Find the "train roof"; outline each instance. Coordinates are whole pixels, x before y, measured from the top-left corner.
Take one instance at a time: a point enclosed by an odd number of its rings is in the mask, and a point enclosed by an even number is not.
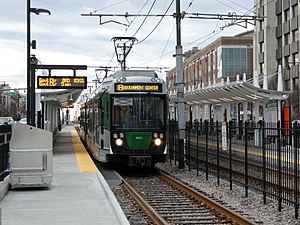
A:
[[[154,84],[158,84],[157,88],[158,87],[161,86],[161,91],[152,91],[156,94],[164,94],[164,95],[168,94],[167,90],[166,89],[166,84],[164,80],[158,76],[156,72],[152,70],[124,70],[122,71],[118,71],[110,75],[106,78],[103,81],[100,85],[89,97],[89,98],[93,98],[94,97],[98,94],[100,94],[104,92],[111,93],[116,93],[115,90],[115,84],[131,85],[139,85],[139,84],[143,85],[143,83],[148,86]],[[142,91],[138,92],[134,91],[131,92],[127,91],[123,93],[119,92],[117,93],[122,94],[130,94],[143,93]],[[144,93],[149,93],[149,91],[144,91]]]

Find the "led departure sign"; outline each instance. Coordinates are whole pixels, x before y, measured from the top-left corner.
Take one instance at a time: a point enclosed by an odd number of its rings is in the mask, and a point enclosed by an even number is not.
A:
[[[119,84],[115,84],[115,92],[162,92],[162,85],[159,83],[152,84],[152,83],[147,84],[145,83],[133,84],[117,83]]]
[[[37,84],[37,88],[42,89],[86,89],[87,87],[87,77],[83,77],[55,76],[38,76],[37,78],[38,80]]]

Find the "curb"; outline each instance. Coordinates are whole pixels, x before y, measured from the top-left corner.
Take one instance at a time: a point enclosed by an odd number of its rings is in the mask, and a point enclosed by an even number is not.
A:
[[[100,172],[96,172],[98,178],[100,182],[104,189],[105,193],[109,199],[111,204],[112,204],[113,208],[116,213],[121,224],[128,225],[129,225],[129,223],[125,215],[116,198],[105,180],[103,176]]]

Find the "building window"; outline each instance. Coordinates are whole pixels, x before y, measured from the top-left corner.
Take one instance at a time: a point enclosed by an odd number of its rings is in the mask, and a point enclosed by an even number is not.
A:
[[[242,47],[230,48],[224,48],[223,47],[221,56],[222,60],[222,77],[236,77],[236,75],[242,75],[243,73],[247,73],[248,68],[247,68],[250,64],[250,57],[248,57],[247,51],[247,47]]]
[[[263,29],[263,21],[260,21],[259,24],[259,31],[262,31]]]
[[[282,37],[279,37],[277,40],[277,44],[278,48],[282,47]]]
[[[212,70],[211,72],[212,76],[212,80],[213,82],[216,78],[216,74],[215,76],[216,72],[216,56],[214,48],[211,52],[211,63]]]
[[[294,30],[293,32],[292,30],[292,42],[294,42],[298,40],[298,36],[299,34],[298,30]]]
[[[286,68],[287,67],[289,67],[289,57],[285,57],[284,60]]]
[[[285,84],[285,89],[286,91],[290,91],[290,82],[291,81],[287,80],[283,83]]]
[[[292,86],[293,90],[292,91],[300,89],[299,88],[299,79],[298,78],[294,78],[292,79],[293,85],[292,83],[293,87]]]
[[[260,53],[264,52],[264,46],[266,46],[262,43],[259,44],[260,49]]]
[[[264,73],[264,67],[265,69],[264,63],[261,63],[260,65],[260,69],[259,73],[262,74]]]
[[[298,4],[297,4],[293,6],[292,9],[292,17],[296,17],[298,14]]]
[[[290,18],[290,10],[288,9],[289,10],[285,10],[284,13],[284,21],[288,21]]]
[[[289,43],[289,35],[287,34],[285,35],[284,36],[284,45],[288,45]]]
[[[277,17],[277,24],[280,25],[282,24],[282,14],[279,14]]]
[[[222,76],[222,48],[219,47],[217,50],[217,78],[221,78]]]
[[[264,0],[260,0],[259,2],[259,6],[262,7],[264,6]]]

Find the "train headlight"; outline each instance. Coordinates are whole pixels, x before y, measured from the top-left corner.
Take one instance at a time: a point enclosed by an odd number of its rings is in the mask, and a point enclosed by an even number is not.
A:
[[[164,138],[164,134],[162,133],[160,133],[159,136],[161,139]]]
[[[119,134],[120,138],[124,138],[124,133],[121,133]]]
[[[161,144],[161,139],[157,138],[156,138],[154,142],[156,146],[160,146]]]
[[[122,146],[123,142],[119,137],[118,140],[117,138],[115,142],[117,146]]]
[[[153,136],[154,138],[158,138],[158,133],[154,133]]]
[[[118,134],[116,133],[114,133],[113,136],[114,139],[118,138]]]
[[[151,81],[153,82],[160,83],[161,81],[161,79],[159,78],[152,78]]]

